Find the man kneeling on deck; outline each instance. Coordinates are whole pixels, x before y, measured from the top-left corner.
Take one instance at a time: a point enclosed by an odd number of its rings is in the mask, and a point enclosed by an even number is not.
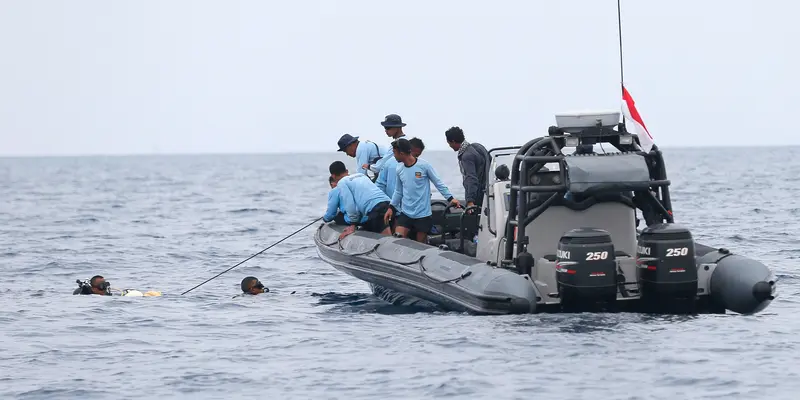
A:
[[[359,223],[365,230],[386,235],[391,235],[389,224],[384,221],[384,215],[390,204],[390,198],[377,187],[366,175],[359,173],[351,175],[342,162],[336,161],[330,165],[331,176],[337,182],[335,190],[339,191],[340,206],[350,224],[340,235],[340,239],[354,232],[356,227]]]
[[[351,225],[351,222],[346,214],[343,213],[344,208],[338,187],[338,180],[332,174],[328,180],[331,189],[328,195],[327,209],[322,218],[325,223],[333,221],[338,225]],[[338,170],[340,163],[343,169],[343,163],[339,162],[336,162],[330,166],[330,171]],[[364,216],[360,222],[366,221],[366,216]]]
[[[432,218],[430,182],[434,184],[439,192],[453,205],[460,207],[458,200],[453,197],[431,165],[427,161],[413,156],[410,142],[402,138],[392,143],[395,150],[395,156],[399,162],[396,169],[397,178],[394,194],[391,203],[391,208],[385,212],[384,220],[388,223],[396,211],[396,207],[400,207],[400,214],[397,219],[396,233],[407,238],[410,229],[414,228],[417,232],[416,241],[425,243],[433,224]]]

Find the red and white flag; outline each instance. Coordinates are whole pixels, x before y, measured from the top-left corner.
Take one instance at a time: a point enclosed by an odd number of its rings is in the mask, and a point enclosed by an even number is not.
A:
[[[622,110],[625,117],[633,122],[632,124],[633,132],[637,134],[642,148],[645,153],[649,153],[654,144],[654,139],[647,129],[635,105],[631,95],[624,86],[622,86],[623,92]]]

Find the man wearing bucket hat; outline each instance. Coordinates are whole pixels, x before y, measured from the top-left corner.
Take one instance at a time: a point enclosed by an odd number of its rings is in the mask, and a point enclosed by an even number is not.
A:
[[[401,117],[396,114],[390,114],[385,116],[385,120],[380,123],[384,128],[386,135],[393,141],[406,136],[402,128],[406,126],[407,124],[403,122]],[[393,157],[392,145],[390,144],[384,148],[383,157],[370,169],[377,174],[383,170],[383,166],[389,158]]]
[[[356,172],[366,175],[368,168],[382,158],[384,151],[380,150],[377,144],[368,141],[360,142],[358,136],[353,136],[349,134],[343,134],[337,142],[340,151],[345,152],[347,155],[356,159],[357,165]]]
[[[396,140],[405,135],[402,129],[408,124],[403,123],[402,119],[399,115],[395,114],[390,114],[385,116],[385,120],[380,124],[384,127],[386,135],[393,140]]]

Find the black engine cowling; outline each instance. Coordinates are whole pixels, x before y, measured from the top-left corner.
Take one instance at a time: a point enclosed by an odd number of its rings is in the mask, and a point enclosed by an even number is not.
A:
[[[650,226],[644,229],[640,235],[637,248],[637,276],[640,290],[643,300],[656,301],[660,299],[678,298],[693,299],[697,297],[698,283],[698,277],[695,259],[695,250],[694,241],[689,230],[681,226],[670,223],[663,223]]]
[[[556,258],[556,277],[559,295],[563,304],[582,303],[588,301],[616,301],[617,289],[617,270],[614,246],[610,235],[606,230],[591,228],[579,228],[567,232],[560,238]]]

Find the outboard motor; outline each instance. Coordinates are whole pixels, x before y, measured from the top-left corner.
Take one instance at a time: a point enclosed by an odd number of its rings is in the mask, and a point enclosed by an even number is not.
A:
[[[610,235],[606,230],[591,228],[580,228],[568,231],[560,238],[556,256],[556,279],[560,298],[563,305],[585,305],[598,302],[615,302],[617,294],[617,270],[614,246]]]
[[[648,304],[658,304],[666,306],[678,299],[690,300],[692,305],[697,296],[698,284],[698,277],[695,259],[695,250],[694,241],[689,230],[681,226],[670,223],[662,223],[647,227],[641,233],[638,241],[637,252],[637,276],[642,300]],[[669,300],[665,302],[660,300]]]

